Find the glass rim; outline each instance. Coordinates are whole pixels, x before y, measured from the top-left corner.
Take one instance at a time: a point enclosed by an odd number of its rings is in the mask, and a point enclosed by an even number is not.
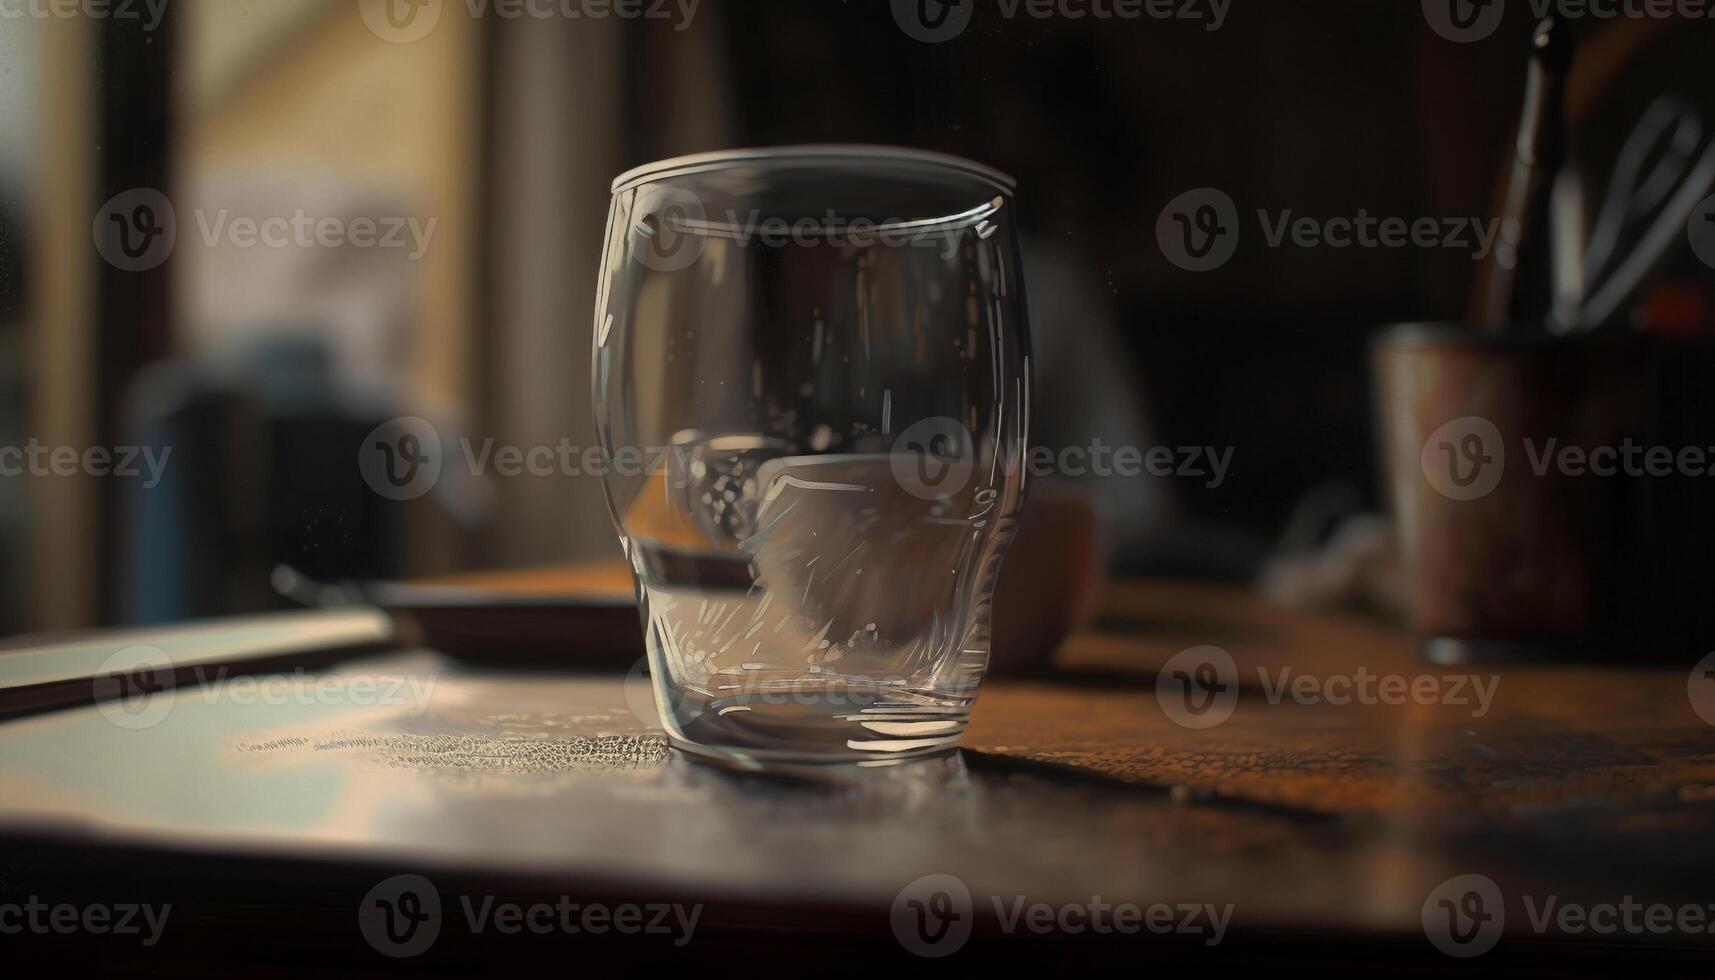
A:
[[[722,169],[736,164],[757,162],[768,163],[796,160],[817,160],[884,161],[910,163],[982,179],[1009,196],[1016,190],[1016,180],[1003,171],[959,156],[933,151],[882,145],[850,144],[809,144],[801,145],[736,149],[692,154],[650,162],[623,172],[613,180],[610,192],[615,194],[661,179]]]

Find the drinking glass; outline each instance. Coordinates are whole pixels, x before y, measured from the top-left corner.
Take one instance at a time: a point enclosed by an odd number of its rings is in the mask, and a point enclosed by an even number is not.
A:
[[[673,745],[741,763],[889,762],[949,750],[959,740],[988,661],[990,610],[995,578],[1024,496],[1032,377],[1011,179],[985,166],[946,155],[880,147],[793,147],[705,154],[649,164],[615,180],[595,313],[594,406],[607,460],[606,493],[637,584],[656,705]]]

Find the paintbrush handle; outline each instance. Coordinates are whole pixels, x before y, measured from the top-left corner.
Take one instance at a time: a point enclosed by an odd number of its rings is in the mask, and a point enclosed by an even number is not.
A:
[[[1565,161],[1566,137],[1564,110],[1565,81],[1571,60],[1571,41],[1565,24],[1549,17],[1535,31],[1523,107],[1501,196],[1499,238],[1486,267],[1473,314],[1474,321],[1492,330],[1503,331],[1518,325],[1545,323],[1554,305],[1553,257],[1548,228],[1554,182]]]

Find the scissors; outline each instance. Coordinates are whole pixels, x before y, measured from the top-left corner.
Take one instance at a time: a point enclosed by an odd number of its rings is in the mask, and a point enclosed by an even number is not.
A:
[[[1657,98],[1623,144],[1584,256],[1582,300],[1556,314],[1557,329],[1565,333],[1593,330],[1608,322],[1682,235],[1690,217],[1715,183],[1715,141],[1700,151],[1704,127],[1699,113],[1676,94]],[[1651,157],[1657,158],[1654,167],[1645,172]]]

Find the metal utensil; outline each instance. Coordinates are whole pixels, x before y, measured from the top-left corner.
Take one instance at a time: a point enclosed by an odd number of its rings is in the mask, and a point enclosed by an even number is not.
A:
[[[1584,266],[1585,297],[1575,310],[1560,315],[1554,329],[1565,334],[1610,327],[1629,297],[1633,297],[1683,235],[1686,224],[1715,181],[1715,142],[1698,151],[1704,128],[1700,115],[1678,95],[1665,95],[1652,104],[1623,145],[1589,241]],[[1644,170],[1651,158],[1657,158],[1654,168]]]

